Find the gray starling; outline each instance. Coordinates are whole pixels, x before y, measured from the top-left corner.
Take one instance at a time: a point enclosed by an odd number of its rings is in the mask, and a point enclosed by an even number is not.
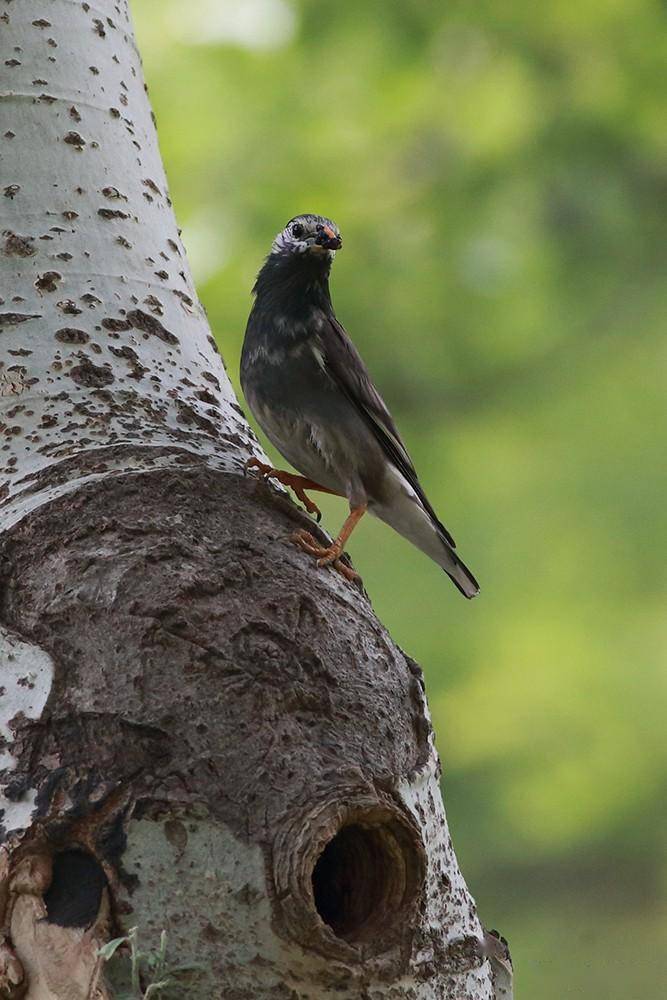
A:
[[[318,560],[318,566],[331,565],[351,580],[359,577],[339,558],[352,531],[366,510],[383,520],[439,564],[466,598],[473,598],[480,590],[474,577],[455,552],[455,541],[438,519],[421,486],[411,460],[387,408],[373,384],[362,359],[334,314],[328,282],[332,262],[342,243],[337,226],[328,219],[311,213],[294,217],[278,235],[254,286],[255,301],[247,325],[241,360],[241,384],[251,410],[270,441],[302,475],[290,474],[250,458],[248,465],[292,488],[310,513],[320,514],[317,507],[304,491],[313,490],[347,497],[351,511],[334,543],[324,548],[309,531],[299,530],[291,539]]]

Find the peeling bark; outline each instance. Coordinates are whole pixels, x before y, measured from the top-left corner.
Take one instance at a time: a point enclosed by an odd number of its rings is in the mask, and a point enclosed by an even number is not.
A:
[[[104,970],[96,950],[103,941],[137,925],[144,945],[156,947],[162,929],[169,931],[168,965],[196,967],[173,974],[172,995],[196,998],[349,998],[487,1000],[511,996],[511,968],[504,944],[483,930],[453,854],[440,796],[439,772],[420,669],[394,645],[363,593],[330,571],[319,571],[286,540],[296,525],[313,524],[281,492],[239,474],[248,455],[261,453],[240,411],[195,293],[171,207],[125,1],[5,3],[0,28],[5,61],[0,90],[2,180],[0,266],[0,668],[0,787],[4,846],[0,850],[0,997],[50,1000],[106,998],[125,975],[122,949]]]

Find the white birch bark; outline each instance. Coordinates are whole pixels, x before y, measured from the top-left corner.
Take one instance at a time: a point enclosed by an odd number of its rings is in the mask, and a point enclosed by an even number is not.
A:
[[[180,449],[202,455],[231,469],[249,455],[250,438],[198,301],[173,214],[126,2],[85,4],[68,0],[24,0],[6,4],[0,25],[3,61],[0,97],[0,214],[2,221],[0,312],[2,455],[3,522],[5,527],[59,491],[76,489],[84,478],[112,475],[116,469],[153,468],[176,461]],[[101,448],[115,448],[93,469],[78,457]],[[73,459],[61,484],[44,474],[67,458]]]
[[[227,761],[240,737],[215,722],[222,676],[211,685],[188,676],[196,657],[213,656],[214,640],[174,636],[180,625],[160,625],[165,658],[153,653],[164,681],[137,693],[137,676],[156,629],[141,635],[137,648],[114,616],[140,557],[147,567],[159,541],[139,555],[145,534],[173,543],[191,515],[164,511],[171,489],[193,478],[220,488],[231,518],[251,513],[256,522],[235,572],[257,581],[254,563],[272,565],[280,521],[298,515],[271,506],[238,477],[245,458],[259,449],[239,409],[195,291],[172,211],[126,0],[0,0],[0,528],[19,569],[7,555],[5,621],[0,630],[0,805],[5,839],[0,868],[0,906],[6,944],[0,950],[0,997],[69,1000],[108,996],[95,949],[107,937],[137,924],[148,946],[168,927],[171,964],[199,963],[192,981],[173,995],[189,997],[474,1000],[511,996],[506,963],[484,932],[454,857],[439,790],[439,769],[418,672],[391,643],[363,597],[332,573],[312,575],[301,554],[283,546],[280,554],[301,590],[295,629],[298,637],[308,616],[372,651],[351,668],[379,675],[374,696],[410,706],[416,752],[408,769],[388,763],[381,779],[365,770],[363,747],[319,774],[314,743],[312,774],[302,763],[286,786],[282,770],[270,771],[282,719],[278,715],[259,760],[269,761],[258,794],[266,796],[262,831],[250,833],[250,817],[215,805],[215,784],[209,776],[175,788],[176,765],[146,788],[148,770],[108,783],[90,761],[116,722],[128,736],[141,729],[169,754],[163,714],[191,698],[193,719],[205,717],[226,767],[218,780],[221,796],[238,780],[240,801],[245,780]],[[336,932],[314,895],[313,871],[326,846],[352,827],[351,854],[361,888],[376,900],[367,913]],[[270,627],[265,623],[281,594],[248,592],[229,615],[235,620],[257,604],[241,640],[232,634],[241,668],[230,673],[229,698],[279,648],[274,671],[283,669],[285,608]],[[94,918],[63,928],[53,918],[55,869],[67,850],[89,851],[107,877]],[[347,675],[330,680],[338,659],[318,649],[328,690],[322,697],[334,733]],[[126,501],[132,482],[139,484],[123,510],[137,521],[124,544],[110,538],[103,512],[107,495],[110,521]],[[308,687],[311,651],[285,654],[286,686]],[[99,834],[112,817],[123,825],[122,855],[104,853]],[[70,737],[46,751],[52,731],[73,721],[82,733],[82,761]],[[195,558],[190,551],[154,579],[165,586]],[[98,620],[103,607],[119,636],[113,650]],[[79,647],[65,636],[67,621],[80,613]],[[285,801],[273,827],[268,819],[277,788]],[[196,551],[202,566],[216,549],[214,536]],[[208,592],[193,569],[195,603]],[[270,690],[259,672],[250,690]],[[103,712],[107,723],[85,743]],[[35,531],[35,556],[24,561]],[[298,751],[299,714],[292,738]],[[88,559],[73,555],[88,544]]]

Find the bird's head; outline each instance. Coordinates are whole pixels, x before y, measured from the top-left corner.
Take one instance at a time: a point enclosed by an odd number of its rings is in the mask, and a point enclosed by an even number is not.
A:
[[[337,225],[331,220],[322,216],[311,214],[302,214],[291,219],[280,233],[275,238],[272,248],[272,255],[305,255],[305,259],[321,258],[330,260],[335,256],[335,251],[341,248],[342,241]]]

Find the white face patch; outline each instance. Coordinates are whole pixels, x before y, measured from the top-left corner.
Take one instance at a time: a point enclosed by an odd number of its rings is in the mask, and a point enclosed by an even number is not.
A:
[[[277,235],[272,245],[272,253],[277,254],[294,253],[298,254],[311,253],[319,257],[326,256],[332,261],[335,257],[336,251],[311,243],[296,239],[288,234],[284,232]]]
[[[278,254],[291,253],[305,253],[308,249],[308,243],[296,239],[290,235],[288,231],[282,231],[276,237],[272,245],[272,253]]]
[[[323,227],[327,227],[338,235],[338,230],[334,223],[323,217],[306,215],[293,220],[275,237],[272,246],[272,254],[298,254],[311,253],[321,257],[326,255],[329,261],[333,261],[336,251],[313,242]],[[300,225],[303,231],[296,236],[293,231],[295,225]],[[315,227],[319,226],[319,230]]]

